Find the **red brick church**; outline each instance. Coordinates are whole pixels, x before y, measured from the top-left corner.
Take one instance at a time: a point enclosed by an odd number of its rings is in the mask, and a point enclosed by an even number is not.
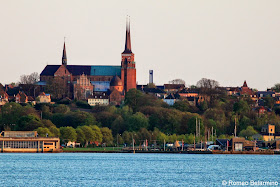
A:
[[[53,89],[57,85],[56,91],[58,92],[58,98],[69,97],[71,98],[86,99],[90,96],[94,95],[94,93],[101,92],[105,93],[105,92],[109,95],[113,95],[118,100],[123,98],[126,92],[133,88],[136,88],[136,70],[134,58],[134,54],[131,47],[130,25],[127,21],[126,30],[125,48],[121,56],[121,66],[99,65],[68,65],[67,60],[65,41],[64,43],[62,59],[62,65],[47,65],[41,73],[40,76],[40,80],[39,84],[47,86],[48,85],[52,85]],[[121,101],[113,101],[119,103]],[[113,97],[109,99],[114,100]],[[59,88],[61,91],[59,92]]]

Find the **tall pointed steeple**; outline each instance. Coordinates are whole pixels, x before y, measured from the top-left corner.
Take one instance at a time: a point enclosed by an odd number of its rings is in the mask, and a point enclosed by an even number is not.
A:
[[[126,21],[126,34],[125,49],[122,54],[121,69],[121,77],[122,83],[125,93],[129,91],[131,89],[136,89],[136,70],[135,66],[136,64],[134,60],[134,53],[132,52],[131,45],[130,27],[130,23],[129,16]]]
[[[126,38],[125,45],[125,49],[123,53],[128,53],[128,54],[132,53],[131,46],[130,30],[130,19],[128,18],[126,22]]]
[[[64,42],[63,52],[62,59],[62,65],[65,65],[66,67],[67,63],[67,58],[66,53],[65,40]]]

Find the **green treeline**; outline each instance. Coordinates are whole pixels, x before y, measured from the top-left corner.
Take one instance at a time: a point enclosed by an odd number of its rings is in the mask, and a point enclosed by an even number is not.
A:
[[[188,143],[193,143],[196,126],[196,121],[200,121],[201,133],[201,140],[213,128],[216,133],[214,138],[221,137],[232,136],[234,129],[235,119],[237,124],[237,134],[249,139],[253,135],[260,132],[262,126],[268,123],[276,125],[276,132],[280,131],[280,119],[279,115],[280,111],[279,107],[274,107],[273,98],[264,98],[266,107],[271,108],[271,112],[260,115],[253,110],[254,102],[248,97],[236,97],[228,96],[222,92],[217,93],[208,101],[203,101],[197,106],[192,106],[185,100],[177,101],[173,106],[169,106],[160,99],[137,90],[133,89],[126,94],[125,102],[121,107],[111,106],[100,106],[90,107],[83,101],[74,101],[69,103],[52,105],[46,104],[38,104],[34,106],[28,105],[23,106],[12,102],[5,105],[1,108],[0,123],[0,130],[24,130],[28,131],[37,130],[40,136],[59,136],[63,142],[74,141],[79,142],[86,146],[93,142],[106,143],[106,145],[113,145],[126,143],[129,144],[132,142],[132,135],[136,143],[146,139],[150,142],[157,141],[157,143],[168,142],[173,142],[177,140],[183,140]]]

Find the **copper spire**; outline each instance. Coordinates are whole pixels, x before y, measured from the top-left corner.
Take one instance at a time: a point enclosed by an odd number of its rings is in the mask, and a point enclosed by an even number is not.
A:
[[[66,53],[65,40],[64,42],[63,52],[62,61],[62,65],[67,65],[67,58]]]
[[[131,46],[130,30],[130,19],[127,19],[126,24],[126,38],[125,45],[125,49],[123,53],[132,53]]]

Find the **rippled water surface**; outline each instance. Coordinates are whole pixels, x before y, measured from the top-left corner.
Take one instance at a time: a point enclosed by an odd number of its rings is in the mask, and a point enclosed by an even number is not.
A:
[[[280,184],[280,156],[272,155],[204,155],[182,154],[137,154],[81,153],[35,154],[15,154],[2,153],[0,156],[0,186],[221,186],[223,180],[242,181],[278,181]]]

